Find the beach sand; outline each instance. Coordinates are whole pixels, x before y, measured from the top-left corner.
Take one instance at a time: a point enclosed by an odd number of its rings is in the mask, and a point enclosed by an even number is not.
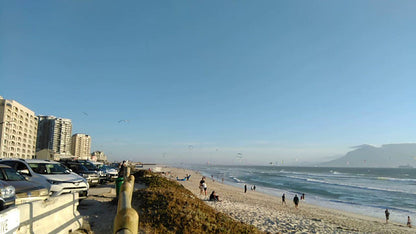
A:
[[[168,178],[176,181],[176,177],[184,178],[187,173],[191,175],[189,181],[177,181],[192,192],[199,198],[215,209],[226,214],[239,221],[256,226],[259,230],[272,233],[380,233],[416,233],[416,228],[408,228],[405,224],[405,219],[403,224],[389,222],[389,224],[385,224],[385,220],[375,218],[317,206],[309,204],[301,201],[299,206],[296,210],[291,197],[286,197],[286,205],[281,203],[281,197],[277,197],[262,193],[258,187],[255,191],[251,191],[249,186],[246,194],[243,187],[239,188],[229,185],[224,184],[220,181],[214,181],[210,178],[206,177],[206,182],[208,187],[207,196],[200,194],[199,185],[202,175],[197,172],[185,169],[168,167],[163,170]],[[220,196],[221,202],[216,202],[208,201],[209,194],[214,190]]]

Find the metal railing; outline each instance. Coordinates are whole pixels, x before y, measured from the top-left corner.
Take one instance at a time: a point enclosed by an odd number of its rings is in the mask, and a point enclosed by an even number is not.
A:
[[[117,214],[114,220],[114,234],[134,234],[138,233],[138,229],[139,217],[137,211],[131,207],[132,196],[134,188],[134,181],[135,179],[133,175],[130,175],[130,168],[126,168],[124,175],[124,182],[120,189],[118,200]]]

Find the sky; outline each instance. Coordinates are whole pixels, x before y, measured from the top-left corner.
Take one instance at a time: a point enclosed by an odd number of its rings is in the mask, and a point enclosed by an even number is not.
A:
[[[92,136],[92,151],[99,150],[107,154],[110,161],[127,159],[132,161],[164,163],[193,163],[266,165],[270,162],[285,165],[323,161],[346,154],[354,146],[363,144],[416,143],[416,29],[416,1],[249,1],[245,0],[197,1],[90,1],[74,0],[70,1],[0,1],[0,95],[7,99],[15,100],[34,111],[36,115],[51,115],[72,120],[74,133],[84,133]]]

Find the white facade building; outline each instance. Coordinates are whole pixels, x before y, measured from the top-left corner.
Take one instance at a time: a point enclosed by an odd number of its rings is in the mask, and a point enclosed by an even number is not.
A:
[[[35,157],[36,146],[37,130],[38,119],[33,111],[13,100],[7,100],[0,96],[0,158],[15,158],[30,159]]]
[[[91,154],[91,138],[89,135],[83,134],[75,134],[72,136],[71,151],[72,155],[79,159],[89,159]]]

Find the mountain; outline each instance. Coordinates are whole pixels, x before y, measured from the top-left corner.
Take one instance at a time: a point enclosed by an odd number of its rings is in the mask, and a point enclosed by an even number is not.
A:
[[[402,144],[386,144],[379,147],[374,146],[365,144],[353,147],[351,147],[355,150],[350,151],[344,156],[340,158],[321,164],[321,166],[342,167],[392,167],[407,166],[416,167],[416,143],[404,143]]]

